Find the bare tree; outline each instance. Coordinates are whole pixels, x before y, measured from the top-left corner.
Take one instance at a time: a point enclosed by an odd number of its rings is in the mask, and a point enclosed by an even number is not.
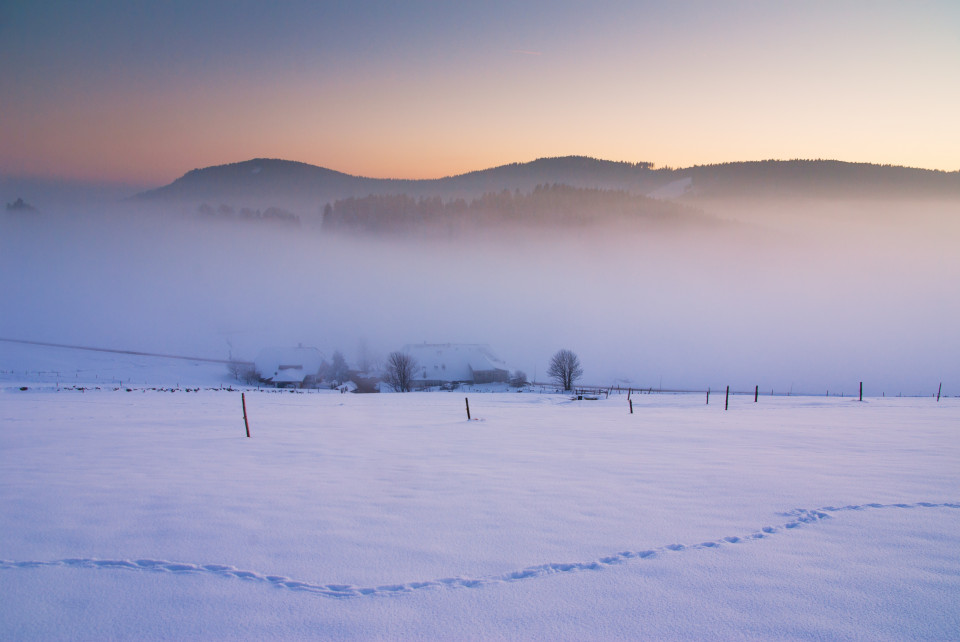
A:
[[[565,390],[571,390],[575,381],[579,379],[583,373],[578,356],[570,350],[562,349],[555,353],[550,362],[547,373],[559,385]]]
[[[228,338],[227,342],[228,348],[228,361],[227,368],[230,375],[236,380],[251,385],[258,383],[260,378],[253,363],[238,360],[233,357],[232,350],[232,343]]]
[[[509,385],[519,388],[526,386],[528,383],[528,381],[526,373],[520,370],[516,370],[510,377],[509,381]]]
[[[230,374],[235,379],[246,384],[251,385],[258,383],[260,378],[253,364],[246,362],[232,360],[228,362],[227,368]]]
[[[358,346],[358,367],[360,372],[366,373],[370,372],[375,368],[377,360],[371,353],[365,338],[360,338]]]
[[[415,371],[417,367],[417,361],[410,355],[402,352],[396,351],[388,355],[384,373],[384,381],[392,386],[397,392],[407,392],[411,390],[412,382]]]

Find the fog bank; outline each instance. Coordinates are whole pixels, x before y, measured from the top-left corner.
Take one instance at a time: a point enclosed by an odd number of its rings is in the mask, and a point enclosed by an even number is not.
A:
[[[959,276],[957,208],[952,204],[791,203],[727,202],[704,208],[729,223],[650,230],[632,227],[520,232],[510,227],[438,242],[325,234],[309,219],[299,229],[258,222],[203,221],[177,213],[128,208],[64,209],[32,216],[5,214],[0,221],[3,310],[0,337],[219,358],[252,359],[263,346],[314,345],[329,355],[338,349],[355,365],[363,352],[381,356],[408,343],[487,342],[509,365],[543,381],[549,356],[563,346],[580,354],[586,383],[658,388],[754,390],[852,394],[862,379],[869,394],[930,393],[939,384],[960,386],[959,304],[954,288]]]

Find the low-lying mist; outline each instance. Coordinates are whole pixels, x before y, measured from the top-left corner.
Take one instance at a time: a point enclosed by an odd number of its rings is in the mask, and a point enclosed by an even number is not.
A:
[[[0,337],[217,358],[253,359],[261,347],[315,345],[328,355],[338,349],[354,364],[364,356],[382,356],[408,343],[487,343],[513,368],[544,381],[548,358],[560,347],[575,350],[585,367],[583,383],[671,389],[731,389],[852,395],[862,379],[867,394],[929,394],[943,380],[945,393],[960,393],[960,297],[955,296],[960,269],[957,205],[921,203],[730,202],[706,204],[704,210],[724,222],[650,228],[631,225],[533,229],[504,227],[437,241],[324,233],[317,221],[307,220],[299,227],[200,218],[130,206],[81,211],[73,209],[29,215],[3,213]]]

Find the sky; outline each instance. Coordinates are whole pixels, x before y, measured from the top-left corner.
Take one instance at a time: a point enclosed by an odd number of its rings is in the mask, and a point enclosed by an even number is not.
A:
[[[577,155],[678,167],[739,160],[821,158],[911,166],[952,171],[960,169],[960,81],[960,4],[955,2],[815,1],[798,3],[734,1],[624,2],[396,2],[108,1],[95,2],[3,0],[0,9],[0,175],[162,186],[191,169],[261,157],[297,160],[357,175],[400,178],[432,178],[549,156]]]

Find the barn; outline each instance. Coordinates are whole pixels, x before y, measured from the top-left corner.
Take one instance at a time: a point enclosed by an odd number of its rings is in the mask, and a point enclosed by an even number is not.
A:
[[[509,371],[506,364],[498,358],[488,344],[408,344],[401,350],[415,359],[417,364],[412,383],[416,387],[426,387],[465,383],[472,384],[507,382],[509,378]]]
[[[265,348],[258,355],[254,362],[257,374],[262,382],[278,387],[299,388],[313,388],[317,386],[320,380],[320,371],[323,360],[323,354],[316,348],[299,346],[295,348]]]

